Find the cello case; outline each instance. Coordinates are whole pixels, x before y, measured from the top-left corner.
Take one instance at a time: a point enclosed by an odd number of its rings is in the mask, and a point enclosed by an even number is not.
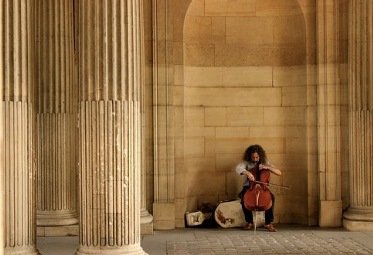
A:
[[[215,210],[214,214],[215,220],[220,226],[224,228],[239,227],[243,226],[246,224],[240,201],[240,199],[235,199],[233,200],[223,201],[218,204]]]
[[[223,228],[245,227],[246,223],[245,218],[242,210],[241,199],[237,199],[229,200],[220,202],[215,209],[214,214],[215,221]],[[259,212],[252,211],[254,219],[256,213],[257,220],[257,226],[264,225],[265,220],[263,211]]]

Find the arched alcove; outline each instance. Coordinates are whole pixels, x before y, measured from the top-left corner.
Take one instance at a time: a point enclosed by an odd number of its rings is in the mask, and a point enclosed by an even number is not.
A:
[[[259,143],[266,149],[270,161],[283,171],[283,177],[272,176],[272,183],[291,187],[291,191],[275,188],[271,188],[276,197],[275,221],[308,224],[308,169],[310,160],[317,160],[309,150],[315,146],[314,132],[315,116],[311,116],[307,107],[315,101],[312,91],[315,87],[309,85],[307,75],[306,28],[303,12],[297,0],[264,1],[194,0],[190,5],[185,18],[183,35],[184,123],[185,199],[187,210],[193,210],[208,202],[214,204],[222,200],[236,198],[242,187],[242,179],[234,171],[236,165],[240,162],[243,152],[250,144]]]

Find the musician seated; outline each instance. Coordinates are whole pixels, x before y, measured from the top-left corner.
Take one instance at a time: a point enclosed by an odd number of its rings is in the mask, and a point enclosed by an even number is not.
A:
[[[250,170],[258,166],[259,170],[259,174],[263,170],[268,170],[269,172],[279,176],[283,173],[269,162],[267,160],[266,153],[264,149],[259,145],[250,145],[246,150],[243,156],[243,161],[237,165],[236,170],[237,173],[246,177],[243,184],[243,188],[240,194],[242,207],[247,224],[243,229],[248,230],[254,228],[252,211],[248,210],[245,206],[244,201],[244,195],[246,190],[250,188],[250,183],[255,181],[255,176],[248,170]],[[273,225],[274,213],[274,206],[275,198],[271,191],[272,205],[269,209],[265,211],[265,223],[264,227],[270,231],[275,232],[277,231]]]

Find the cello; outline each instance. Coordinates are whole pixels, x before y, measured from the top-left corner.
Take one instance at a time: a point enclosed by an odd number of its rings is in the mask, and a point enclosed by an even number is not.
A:
[[[248,210],[253,211],[266,211],[271,208],[272,204],[272,196],[270,191],[268,188],[270,177],[270,171],[266,169],[262,170],[259,169],[260,162],[258,162],[256,166],[248,171],[255,177],[255,180],[250,182],[250,186],[246,191],[244,195],[243,202],[244,200],[244,205]],[[256,219],[254,223],[256,230]]]

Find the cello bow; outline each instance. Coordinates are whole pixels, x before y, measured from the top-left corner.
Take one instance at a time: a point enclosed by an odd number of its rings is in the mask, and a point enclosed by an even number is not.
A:
[[[290,189],[290,187],[281,185],[274,184],[261,182],[262,181],[252,181],[255,183],[264,184],[270,186],[277,187],[281,188]]]

